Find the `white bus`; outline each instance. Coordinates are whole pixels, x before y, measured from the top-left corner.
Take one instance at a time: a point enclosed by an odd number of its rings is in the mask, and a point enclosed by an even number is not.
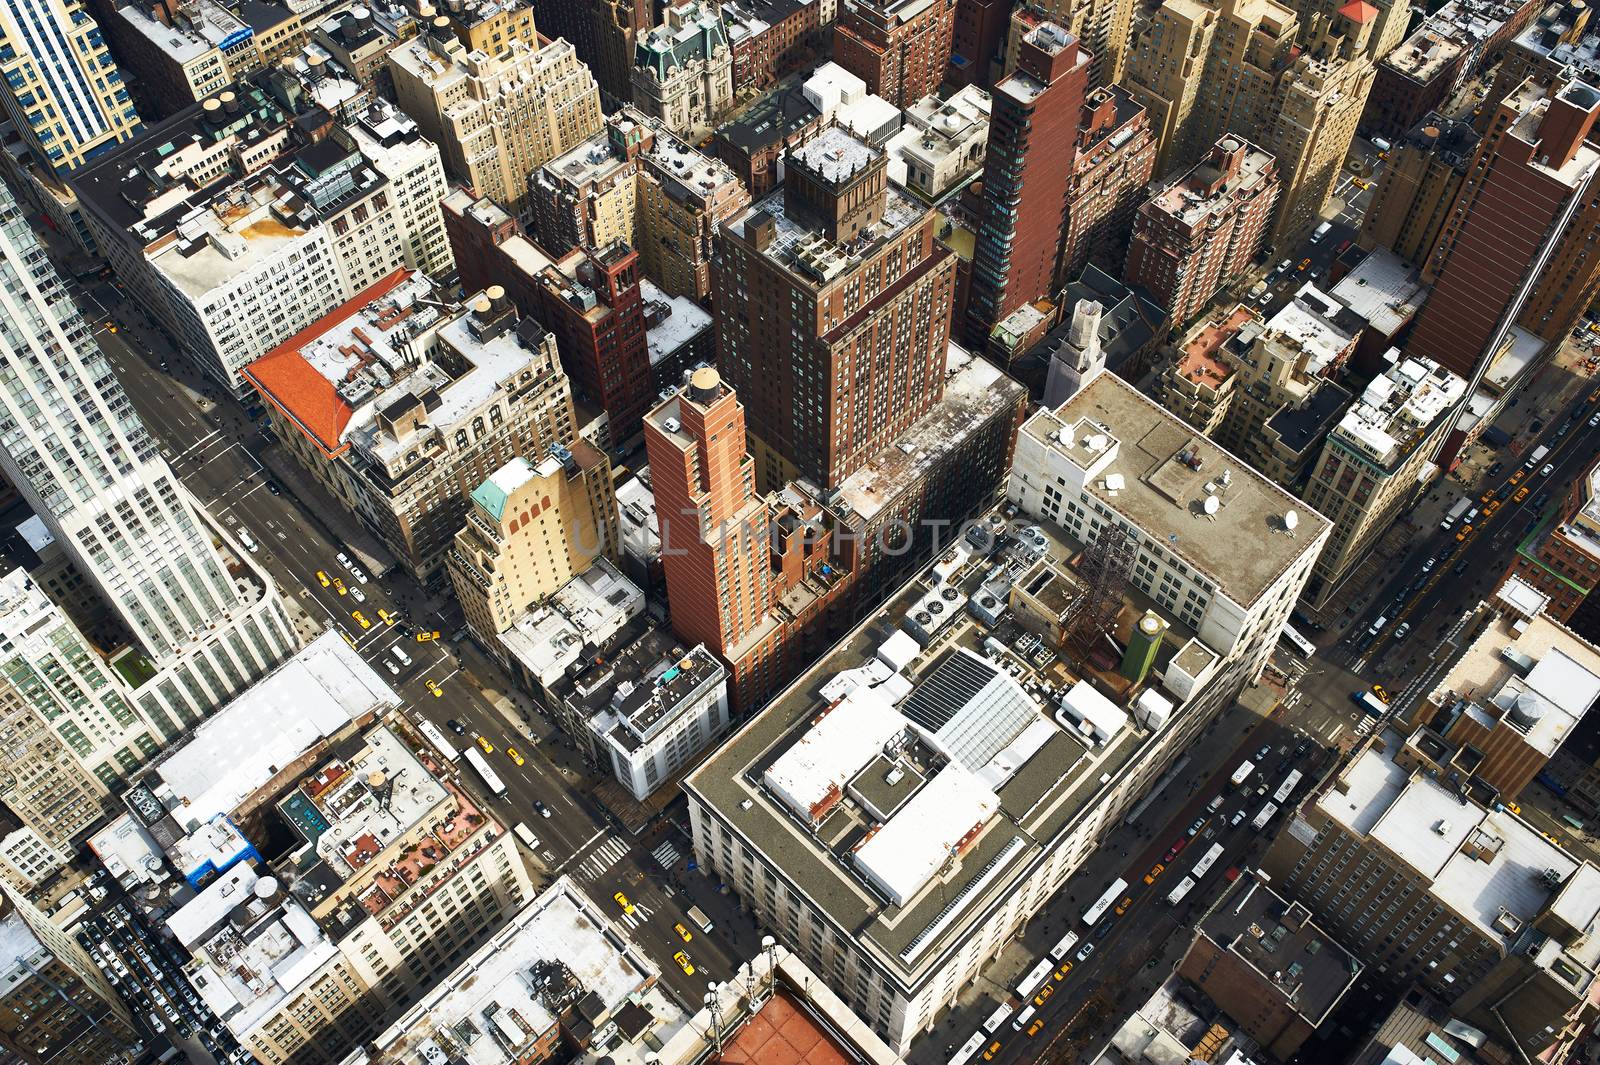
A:
[[[1050,958],[1046,957],[1027,973],[1015,987],[1014,991],[1020,998],[1025,1000],[1031,997],[1037,989],[1053,971],[1054,963]]]
[[[1075,932],[1069,931],[1054,945],[1049,954],[1058,961],[1065,961],[1069,956],[1071,951],[1079,943],[1079,935]]]
[[[1283,805],[1292,794],[1300,782],[1302,775],[1298,769],[1290,772],[1274,793],[1272,797],[1274,803]]]
[[[986,1041],[986,1034],[982,1032],[977,1032],[968,1041],[959,1048],[949,1061],[949,1065],[967,1065],[984,1045]]]
[[[440,729],[431,722],[425,719],[418,719],[418,730],[438,751],[448,761],[454,761],[459,757],[459,753],[448,740]]]
[[[1252,774],[1255,768],[1255,761],[1247,759],[1237,767],[1230,777],[1230,786],[1237,788]]]
[[[1082,921],[1085,926],[1093,926],[1107,910],[1119,900],[1128,886],[1126,881],[1119,878],[1112,883],[1101,897],[1083,913]]]
[[[1197,881],[1191,876],[1185,876],[1169,894],[1167,898],[1168,905],[1177,906],[1196,885]]]
[[[1290,624],[1286,622],[1280,632],[1280,639],[1288,643],[1308,659],[1312,658],[1316,653],[1316,647]]]
[[[503,796],[506,792],[506,786],[490,766],[488,762],[476,747],[467,747],[464,757],[481,778],[494,796]]]
[[[1251,821],[1251,829],[1258,831],[1266,826],[1272,819],[1278,811],[1277,803],[1267,802]]]
[[[997,1029],[1011,1016],[1013,1009],[1011,1005],[1002,1002],[982,1024],[981,1031],[985,1033],[992,1033]]]
[[[1224,849],[1221,843],[1214,843],[1200,859],[1188,875],[1197,882],[1205,876],[1222,856]]]

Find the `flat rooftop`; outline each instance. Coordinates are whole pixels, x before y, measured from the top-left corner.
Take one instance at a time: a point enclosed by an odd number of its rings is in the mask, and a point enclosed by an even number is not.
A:
[[[1318,1026],[1358,977],[1363,967],[1359,961],[1312,922],[1310,913],[1301,904],[1286,902],[1251,872],[1240,877],[1202,919],[1199,931],[1255,969],[1259,978],[1295,1004],[1301,1015],[1313,1026]]]
[[[1392,338],[1415,315],[1427,298],[1429,289],[1421,280],[1416,270],[1388,249],[1379,247],[1369,252],[1353,271],[1332,288],[1330,295],[1361,318],[1376,331]]]
[[[1231,211],[1236,200],[1242,193],[1255,187],[1275,169],[1275,161],[1271,154],[1238,138],[1229,137],[1224,140],[1243,145],[1245,151],[1236,170],[1227,177],[1209,161],[1201,161],[1174,183],[1159,191],[1141,210],[1157,211],[1174,216],[1187,226],[1194,228],[1204,225],[1211,217],[1224,215]]]
[[[1240,303],[1221,316],[1207,320],[1196,326],[1184,340],[1172,372],[1181,379],[1216,390],[1237,372],[1233,363],[1219,354],[1245,324],[1257,320],[1256,311]]]
[[[1505,100],[1504,106],[1515,108],[1520,112],[1507,131],[1509,135],[1527,144],[1530,151],[1529,165],[1566,186],[1577,188],[1600,159],[1600,151],[1585,141],[1579,145],[1573,156],[1558,168],[1549,166],[1537,150],[1541,142],[1542,124],[1552,98],[1552,88],[1539,85],[1537,81],[1530,80],[1517,87]],[[1573,81],[1560,90],[1561,95],[1580,109],[1591,110],[1600,104],[1600,92],[1580,81]]]
[[[839,643],[693,773],[683,786],[780,868],[844,934],[856,939],[909,987],[937,976],[942,958],[959,949],[972,922],[1003,903],[1155,738],[1132,713],[1133,705],[1173,708],[1179,704],[1156,680],[1193,637],[1176,623],[1164,635],[1152,677],[1138,687],[1119,677],[1113,662],[1092,662],[1048,650],[1028,626],[1056,617],[1061,603],[1082,589],[1069,564],[1083,548],[1025,520],[1011,523],[997,510],[982,521],[986,532],[962,539]],[[1126,600],[1113,627],[1125,639],[1146,607]]]
[[[1466,44],[1442,33],[1440,28],[1425,23],[1382,61],[1384,65],[1414,81],[1426,83],[1454,64],[1466,48]]]
[[[1487,810],[1420,770],[1410,774],[1391,757],[1404,742],[1392,729],[1362,750],[1338,777],[1345,790],[1330,784],[1312,800],[1316,807],[1358,835],[1372,839],[1431,884],[1432,893],[1467,919],[1484,935],[1508,947],[1581,864],[1518,817],[1503,810]],[[1547,870],[1554,873],[1554,882],[1545,878]]]
[[[1098,502],[1153,537],[1167,538],[1166,550],[1211,579],[1221,592],[1240,605],[1250,606],[1302,555],[1305,541],[1320,536],[1328,521],[1240,460],[1197,433],[1114,374],[1102,373],[1057,411],[1041,410],[1023,424],[1022,432],[1094,473],[1086,487]],[[1226,496],[1213,514],[1205,514],[1206,485],[1219,489],[1211,497]],[[1297,516],[1293,537],[1285,530],[1285,515],[1292,510]],[[1108,475],[1121,474],[1120,487],[1107,488]]]
[[[654,983],[659,974],[640,949],[614,931],[613,922],[564,875],[553,882],[501,929],[370,1044],[377,1049],[376,1059],[406,1065],[428,1065],[444,1058],[467,1065],[504,1065],[526,1059],[531,1044],[554,1029],[574,990],[567,974],[577,982],[581,996],[595,996],[585,1003],[584,1012],[602,1016],[612,1014]],[[463,1038],[467,1032],[492,1033],[493,1038]],[[657,1019],[674,1023],[680,1019],[676,1013]]]
[[[686,296],[668,294],[649,279],[641,276],[640,293],[645,306],[648,351],[652,367],[659,364],[711,330],[713,325],[712,317],[698,304]]]

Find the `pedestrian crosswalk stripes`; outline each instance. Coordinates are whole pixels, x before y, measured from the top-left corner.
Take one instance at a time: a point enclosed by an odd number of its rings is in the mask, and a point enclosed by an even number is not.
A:
[[[664,867],[670,869],[677,861],[681,855],[673,843],[669,840],[663,842],[653,850],[652,854],[656,861]]]
[[[578,866],[578,874],[584,879],[591,881],[597,880],[622,859],[629,849],[626,843],[608,834]]]

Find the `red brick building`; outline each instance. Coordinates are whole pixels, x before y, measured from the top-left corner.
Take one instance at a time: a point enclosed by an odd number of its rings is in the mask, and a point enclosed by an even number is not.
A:
[[[833,61],[865,81],[868,91],[903,109],[938,90],[945,78],[951,54],[956,0],[852,0],[840,4],[834,31]]]
[[[828,640],[830,607],[849,584],[849,575],[829,565],[830,540],[817,511],[799,514],[792,503],[778,503],[757,494],[755,462],[746,449],[745,410],[714,368],[701,368],[692,375],[689,385],[651,411],[644,422],[673,630],[688,644],[703,643],[727,663],[732,677],[732,700],[738,712],[749,713],[788,683]]]
[[[1408,354],[1429,358],[1474,383],[1480,366],[1494,355],[1504,335],[1503,318],[1507,309],[1519,314],[1526,297],[1523,286],[1530,273],[1542,269],[1573,202],[1584,194],[1600,154],[1583,142],[1600,115],[1600,92],[1580,82],[1544,87],[1530,79],[1513,91],[1503,103],[1478,148],[1452,213],[1453,222],[1442,237],[1447,253],[1434,290],[1418,318],[1407,347]]]
[[[982,197],[965,326],[966,347],[982,352],[994,327],[1018,308],[1055,292],[1058,262],[1063,245],[1090,59],[1075,37],[1053,23],[1044,23],[1025,34],[1019,43],[1019,67],[996,86],[992,94],[990,128],[983,177]]]
[[[612,441],[621,445],[641,431],[643,417],[654,399],[637,251],[620,241],[595,253],[578,247],[555,259],[524,235],[512,216],[487,199],[474,200],[466,190],[456,190],[440,204],[462,284],[471,292],[494,284],[503,286],[518,306],[529,310],[556,338],[562,362],[576,394],[606,411]]]
[[[1067,218],[1067,228],[1056,277],[1057,288],[1078,276],[1089,261],[1116,272],[1121,263],[1135,216],[1152,176],[1158,147],[1145,108],[1120,86],[1112,85],[1091,91],[1083,106]]]
[[[1507,575],[1519,577],[1549,597],[1545,612],[1551,619],[1578,630],[1580,626],[1572,624],[1575,615],[1600,581],[1600,477],[1600,464],[1573,482],[1565,498],[1550,508],[1555,518],[1542,524],[1518,545]],[[1584,624],[1579,634],[1592,639],[1594,626]]]
[[[951,54],[947,80],[957,89],[971,84],[988,89],[1003,56],[1012,6],[1011,0],[957,0],[955,12]]]
[[[1278,173],[1273,156],[1232,134],[1224,136],[1197,165],[1175,183],[1160,190],[1137,211],[1124,276],[1129,283],[1145,287],[1160,304],[1169,308],[1172,324],[1179,328],[1203,311],[1226,281],[1241,272],[1256,254],[1266,236],[1279,193]]]
[[[820,20],[821,4],[813,0],[726,0],[721,6],[733,55],[733,85],[736,94],[753,95],[764,92],[789,74],[813,67],[822,48],[825,29]]]

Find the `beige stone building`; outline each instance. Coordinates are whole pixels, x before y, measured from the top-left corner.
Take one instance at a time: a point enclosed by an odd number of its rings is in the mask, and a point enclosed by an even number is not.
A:
[[[733,52],[719,6],[712,0],[685,0],[664,10],[663,23],[638,38],[632,81],[634,102],[643,112],[660,121],[668,130],[693,138],[709,133],[733,106]]]
[[[540,43],[532,6],[527,0],[443,0],[435,8],[438,17],[446,18],[457,38],[469,52],[480,52],[496,58],[503,58],[510,54],[515,41],[531,49],[537,49]]]
[[[1466,390],[1465,380],[1430,360],[1397,356],[1393,364],[1373,381],[1330,433],[1303,492],[1306,502],[1335,524],[1326,547],[1318,559],[1305,595],[1313,604],[1325,601],[1341,579],[1371,551],[1388,527],[1425,487],[1431,458],[1454,422],[1454,409]]]
[[[669,294],[705,301],[711,292],[711,256],[720,225],[740,215],[750,203],[750,192],[724,162],[701,153],[634,108],[624,108],[608,120],[606,129],[545,166],[534,180],[532,189],[538,241],[557,256],[575,247],[604,248],[619,240],[637,248],[644,273]]]
[[[467,494],[514,456],[545,456],[553,445],[571,446],[577,435],[569,384],[559,361],[553,336],[513,305],[498,286],[460,306],[441,302],[442,293],[423,275],[398,272],[246,368],[246,379],[265,401],[280,438],[296,461],[358,515],[420,582],[442,581],[445,558],[467,514]]]
[[[1121,81],[1130,42],[1134,5],[1133,0],[1045,0],[1036,11],[1030,10],[1021,15],[1024,20],[1039,18],[1053,22],[1079,38],[1082,45],[1091,55],[1090,87],[1105,87]],[[1016,29],[1020,23],[1013,21],[1012,30]]]
[[[1367,49],[1373,27],[1359,5],[1347,5],[1308,42],[1299,41],[1300,24],[1294,11],[1274,0],[1167,0],[1134,37],[1124,84],[1147,109],[1160,139],[1157,175],[1193,161],[1226,133],[1243,135],[1275,157],[1282,189],[1270,242],[1282,246],[1314,225],[1334,186],[1373,82],[1375,68]]]
[[[531,47],[514,35],[497,54],[474,50],[462,43],[448,18],[437,16],[423,35],[389,52],[390,70],[399,104],[439,146],[450,174],[530,223],[528,184],[540,167],[602,129],[603,120],[598,84],[567,41],[558,39],[542,47]]]
[[[534,463],[519,456],[497,470],[471,493],[466,525],[458,534],[447,561],[447,568],[470,629],[483,647],[497,647],[497,635],[511,627],[529,607],[540,604],[601,556],[615,557],[617,550],[618,514],[610,463],[602,452],[580,439]]]

